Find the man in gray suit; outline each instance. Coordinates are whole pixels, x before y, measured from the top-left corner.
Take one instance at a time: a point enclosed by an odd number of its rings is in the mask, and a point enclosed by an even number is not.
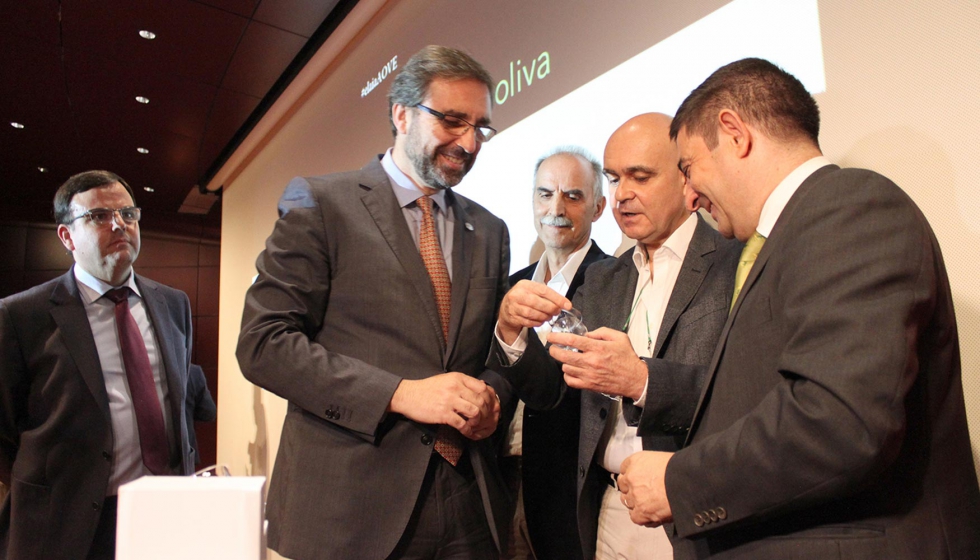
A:
[[[509,246],[506,225],[482,207],[450,190],[469,171],[482,145],[496,133],[490,126],[492,80],[483,67],[463,52],[443,47],[427,47],[411,58],[393,82],[389,100],[394,148],[358,171],[292,180],[279,203],[280,217],[257,262],[258,278],[247,293],[237,355],[245,377],[289,401],[268,499],[269,546],[296,560],[331,558],[431,558],[496,559],[506,525],[507,501],[490,436],[496,429],[505,382],[484,366],[497,308],[508,286]]]
[[[185,413],[192,335],[190,304],[186,294],[134,274],[132,266],[140,251],[139,211],[127,182],[108,171],[91,171],[72,176],[55,194],[54,209],[58,235],[76,262],[63,276],[0,301],[0,480],[11,487],[0,514],[0,558],[51,560],[111,559],[115,557],[116,499],[119,486],[145,475],[191,474],[195,463]]]
[[[587,336],[550,333],[550,357],[536,336],[527,336],[527,329],[541,324],[573,303],[543,285],[520,281],[505,297],[499,314],[496,339],[488,365],[503,374],[529,406],[548,409],[559,403],[570,388],[582,390],[578,469],[578,524],[584,558],[670,558],[673,552],[663,530],[633,526],[614,488],[613,477],[625,457],[641,449],[677,450],[687,432],[700,391],[703,373],[728,312],[739,245],[725,240],[686,205],[684,179],[676,167],[677,150],[668,135],[670,116],[646,113],[629,120],[610,137],[604,154],[604,172],[609,180],[615,218],[623,233],[638,244],[620,257],[593,263],[573,300],[590,331]],[[641,438],[636,426],[648,428]],[[575,352],[556,345],[573,346]]]
[[[887,178],[867,170],[837,168],[822,156],[818,143],[819,112],[815,101],[796,78],[761,59],[744,59],[719,69],[683,101],[671,130],[680,147],[680,166],[723,233],[748,241],[739,277],[744,279],[714,355],[686,448],[674,454],[643,452],[625,462],[620,487],[637,523],[656,524],[673,520],[677,558],[741,558],[980,559],[980,497],[966,422],[953,303],[939,246],[926,219],[908,196]]]

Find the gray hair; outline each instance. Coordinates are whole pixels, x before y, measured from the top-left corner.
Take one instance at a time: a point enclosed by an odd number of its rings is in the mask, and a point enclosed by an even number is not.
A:
[[[534,167],[534,177],[536,178],[539,168],[546,160],[559,155],[567,155],[576,157],[588,164],[592,172],[594,178],[593,187],[594,203],[598,204],[600,199],[604,196],[603,187],[603,170],[602,165],[595,156],[582,147],[570,145],[556,147],[538,159]]]
[[[475,79],[486,85],[492,102],[493,82],[489,73],[480,63],[461,50],[443,46],[429,45],[411,57],[393,81],[388,96],[389,111],[388,116],[393,135],[397,137],[397,131],[391,115],[393,105],[397,103],[406,107],[414,107],[422,103],[428,93],[429,85],[436,78],[451,80],[466,79]]]

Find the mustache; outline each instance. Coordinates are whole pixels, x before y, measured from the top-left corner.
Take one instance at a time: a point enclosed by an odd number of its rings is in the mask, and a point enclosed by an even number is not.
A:
[[[562,216],[547,215],[541,218],[540,223],[543,225],[559,227],[569,227],[573,226],[573,222],[569,218]]]
[[[438,150],[445,155],[463,160],[468,162],[473,160],[474,156],[473,154],[468,152],[456,144],[454,147]]]

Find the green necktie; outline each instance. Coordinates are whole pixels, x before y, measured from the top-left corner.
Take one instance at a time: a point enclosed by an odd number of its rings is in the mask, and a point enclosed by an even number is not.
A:
[[[766,237],[755,231],[752,237],[748,240],[742,251],[736,272],[733,298],[730,309],[734,307],[734,304],[766,240]]]

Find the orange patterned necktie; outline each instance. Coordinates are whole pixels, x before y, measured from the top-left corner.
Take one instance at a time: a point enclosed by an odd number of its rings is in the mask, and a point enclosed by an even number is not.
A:
[[[435,222],[431,205],[433,201],[427,196],[421,196],[416,202],[423,215],[420,231],[419,242],[419,248],[424,265],[428,272],[434,293],[443,334],[443,341],[447,342],[451,303],[451,284],[446,264],[435,229]]]
[[[438,308],[444,343],[448,340],[448,329],[451,306],[451,283],[446,264],[436,232],[431,199],[427,196],[421,196],[416,202],[423,215],[419,238],[419,248],[424,265],[428,272]],[[455,467],[462,456],[464,443],[459,432],[447,425],[440,425],[434,447],[435,451]]]

